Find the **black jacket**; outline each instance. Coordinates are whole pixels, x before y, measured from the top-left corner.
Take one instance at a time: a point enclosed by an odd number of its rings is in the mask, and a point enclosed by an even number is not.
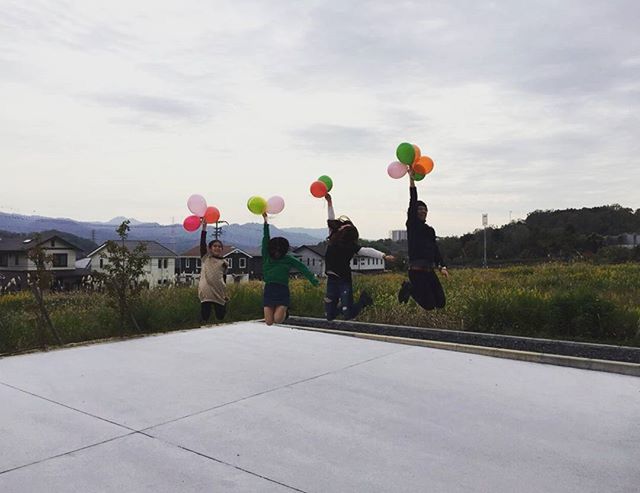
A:
[[[445,265],[436,242],[436,237],[435,230],[424,222],[417,218],[417,191],[415,187],[410,187],[410,201],[406,221],[408,244],[408,253],[410,266],[419,267],[441,267]]]

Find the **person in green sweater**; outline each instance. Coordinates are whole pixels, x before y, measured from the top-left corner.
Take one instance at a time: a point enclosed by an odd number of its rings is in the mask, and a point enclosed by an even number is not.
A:
[[[295,269],[302,273],[315,287],[320,283],[310,270],[299,260],[288,254],[289,242],[283,237],[270,238],[270,231],[266,212],[264,215],[264,228],[262,244],[263,272],[263,278],[265,283],[263,299],[264,316],[266,324],[281,323],[287,318],[290,302],[289,279],[289,270]]]

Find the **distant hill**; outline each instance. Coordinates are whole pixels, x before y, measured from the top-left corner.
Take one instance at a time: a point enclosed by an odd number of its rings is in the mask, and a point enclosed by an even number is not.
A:
[[[109,239],[117,239],[115,229],[125,218],[119,217],[107,222],[85,222],[64,218],[52,218],[41,216],[32,216],[4,213],[0,212],[0,230],[16,233],[30,233],[54,230],[70,234],[100,244]],[[161,225],[157,223],[142,223],[132,219],[131,224],[130,239],[152,240],[157,241],[179,254],[199,243],[199,233],[186,233],[181,224],[169,225]],[[243,249],[254,250],[259,248],[262,235],[262,224],[255,223],[223,225],[221,238],[223,242]],[[296,231],[300,228],[286,228],[280,229],[271,225],[272,236],[286,236],[294,247],[304,244],[315,244],[326,237],[325,229],[314,230],[305,228],[304,232]]]

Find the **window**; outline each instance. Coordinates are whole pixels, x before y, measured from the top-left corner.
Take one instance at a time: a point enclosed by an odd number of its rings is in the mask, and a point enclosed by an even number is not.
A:
[[[371,259],[369,258],[367,258],[367,265],[370,265],[371,263]]]
[[[310,266],[310,260],[308,257],[306,260],[306,265],[309,266]]]
[[[199,269],[201,266],[201,259],[197,259],[196,261],[196,265]]]
[[[55,247],[55,241],[53,238],[50,243],[51,247]]]
[[[68,254],[64,253],[65,254],[53,254],[53,261],[52,265],[54,268],[57,267],[67,267],[68,265]]]
[[[159,258],[157,264],[158,264],[157,266],[160,270],[162,267],[162,259]]]
[[[168,260],[166,257],[164,260],[164,268],[167,269],[168,267]]]
[[[246,258],[239,258],[239,268],[242,269],[246,268]]]
[[[16,252],[14,262],[16,266],[19,265],[19,254],[17,253]]]
[[[8,267],[8,254],[6,253],[0,253],[0,267]]]
[[[315,266],[315,258],[313,258],[312,261],[312,266]]]
[[[99,261],[100,268],[103,268],[104,266],[104,259],[102,258],[100,258],[100,263]]]
[[[231,269],[232,269],[233,265],[233,258],[230,257],[226,259],[226,260],[228,264],[228,268]]]

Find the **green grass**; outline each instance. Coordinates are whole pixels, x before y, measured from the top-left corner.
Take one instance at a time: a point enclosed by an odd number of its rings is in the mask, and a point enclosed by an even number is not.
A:
[[[356,293],[366,288],[374,298],[375,304],[363,312],[358,319],[364,321],[507,334],[632,345],[640,346],[640,264],[603,265],[581,264],[549,264],[538,266],[514,267],[495,269],[472,269],[452,270],[450,279],[441,279],[447,295],[447,306],[442,310],[425,312],[411,300],[406,306],[397,303],[397,290],[406,276],[398,274],[354,275],[354,289]],[[47,295],[46,301],[53,322],[65,343],[79,342],[135,334],[131,327],[122,333],[118,325],[118,316],[103,293],[77,292]],[[170,287],[144,291],[133,309],[143,334],[199,327],[199,304],[196,288]],[[43,342],[29,292],[0,296],[0,353],[5,354],[41,347]],[[262,318],[262,282],[250,282],[229,287],[230,300],[226,322]],[[324,286],[314,287],[304,280],[292,280],[292,315],[323,317]],[[51,337],[46,335],[46,343],[53,345]]]

